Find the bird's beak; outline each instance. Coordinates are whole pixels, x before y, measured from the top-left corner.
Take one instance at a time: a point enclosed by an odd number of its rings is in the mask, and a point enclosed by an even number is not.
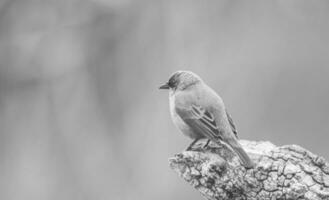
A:
[[[169,89],[170,88],[168,84],[169,83],[166,83],[162,85],[158,88],[161,89]]]

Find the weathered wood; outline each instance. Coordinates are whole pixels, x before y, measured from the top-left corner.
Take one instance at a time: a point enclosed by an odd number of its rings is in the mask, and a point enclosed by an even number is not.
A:
[[[248,200],[255,199],[261,199],[265,200],[270,199],[294,199],[317,200],[329,199],[329,164],[322,158],[297,145],[289,145],[278,147],[269,142],[239,141],[255,163],[255,168],[251,169],[245,169],[240,163],[238,158],[229,147],[224,144],[220,146],[210,143],[208,147],[204,149],[202,142],[196,145],[192,151],[185,151],[176,155],[169,160],[171,168],[175,171],[186,181],[196,188],[205,198],[210,200],[221,199],[226,200],[239,199],[244,199]]]

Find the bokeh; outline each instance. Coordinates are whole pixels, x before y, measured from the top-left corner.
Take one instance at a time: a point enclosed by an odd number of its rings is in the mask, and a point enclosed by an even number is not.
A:
[[[202,199],[201,195],[181,179],[169,168],[168,158],[184,149],[191,141],[178,132],[170,120],[167,91],[158,91],[158,86],[167,80],[171,73],[180,69],[191,70],[198,74],[221,95],[236,124],[240,138],[252,140],[268,140],[278,145],[298,144],[329,160],[329,4],[327,0],[312,1],[302,0],[250,1],[236,0],[204,1],[139,0],[0,0],[0,199],[7,200],[67,200],[78,199],[103,200]]]

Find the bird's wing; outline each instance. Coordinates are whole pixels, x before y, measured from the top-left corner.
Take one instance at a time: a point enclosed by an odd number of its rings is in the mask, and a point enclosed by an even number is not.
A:
[[[238,137],[237,132],[237,130],[235,126],[232,118],[228,112],[227,111],[226,109],[226,114],[230,125],[232,130],[236,137]]]
[[[188,107],[176,107],[176,112],[186,124],[187,124],[194,130],[202,134],[207,138],[215,140],[220,139],[222,140],[219,129],[216,123],[214,115],[212,114],[204,108],[200,106],[196,105],[192,105]]]

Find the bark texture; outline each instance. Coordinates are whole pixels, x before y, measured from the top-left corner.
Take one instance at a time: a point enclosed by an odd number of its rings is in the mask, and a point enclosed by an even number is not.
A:
[[[322,158],[297,145],[289,145],[278,147],[269,142],[239,141],[255,163],[254,169],[245,169],[240,163],[239,159],[232,151],[229,147],[224,144],[220,146],[210,143],[207,148],[203,148],[204,142],[195,145],[192,151],[185,151],[176,155],[169,160],[171,168],[175,171],[186,181],[202,193],[205,198],[211,200],[245,199],[248,200],[260,199],[264,200],[285,199],[297,200],[301,199],[310,200],[318,200],[329,199],[329,164]]]

